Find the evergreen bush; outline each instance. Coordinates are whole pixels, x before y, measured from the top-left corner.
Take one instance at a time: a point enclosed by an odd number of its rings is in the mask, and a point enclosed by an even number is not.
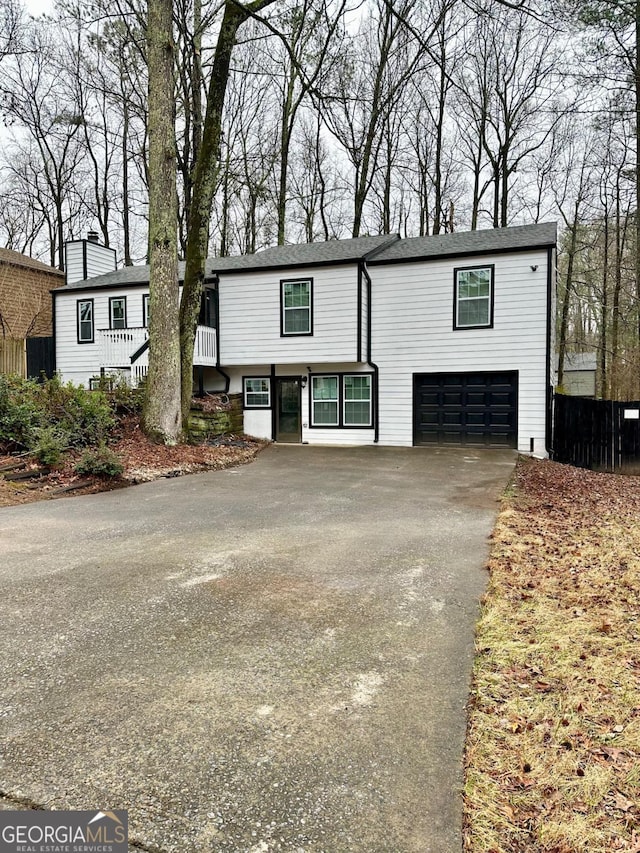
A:
[[[124,467],[119,459],[113,451],[104,444],[95,449],[86,449],[74,469],[78,474],[91,475],[106,478],[111,478],[119,476],[123,473]]]

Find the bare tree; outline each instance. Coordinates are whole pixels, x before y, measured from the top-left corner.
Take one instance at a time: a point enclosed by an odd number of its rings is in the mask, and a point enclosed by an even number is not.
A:
[[[209,79],[203,127],[202,143],[199,149],[193,175],[193,186],[188,228],[185,277],[180,308],[180,336],[182,383],[182,413],[183,423],[188,422],[193,386],[193,349],[204,278],[205,260],[208,252],[209,230],[214,195],[218,180],[222,118],[229,75],[231,56],[236,43],[239,28],[252,16],[271,4],[275,0],[255,0],[245,5],[229,0],[225,0]]]
[[[477,227],[483,198],[488,189],[492,188],[492,199],[487,213],[493,227],[506,227],[513,215],[510,205],[513,186],[519,171],[525,167],[528,159],[544,145],[560,113],[556,108],[560,82],[554,32],[543,24],[537,23],[524,11],[499,9],[478,17],[467,43],[467,59],[458,85],[460,102],[466,113],[468,124],[466,135],[467,156],[472,166],[474,181],[472,228]]]
[[[144,422],[146,434],[165,444],[176,444],[182,433],[180,397],[180,347],[178,313],[179,292],[177,270],[177,220],[174,81],[175,46],[173,34],[172,0],[149,0],[148,11],[149,127],[149,226],[150,272],[149,371],[145,397]]]
[[[81,159],[81,150],[78,139],[82,125],[82,118],[74,107],[69,105],[67,80],[62,79],[57,71],[61,65],[52,33],[34,22],[26,38],[28,50],[13,57],[12,62],[7,64],[0,81],[0,95],[5,113],[16,126],[27,134],[27,142],[17,139],[16,148],[28,153],[39,173],[37,177],[40,192],[45,191],[49,195],[51,229],[50,234],[50,256],[52,264],[63,268],[66,216],[70,206],[77,200],[72,191]]]

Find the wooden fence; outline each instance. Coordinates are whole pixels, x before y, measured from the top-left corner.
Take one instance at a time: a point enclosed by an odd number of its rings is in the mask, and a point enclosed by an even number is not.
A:
[[[640,401],[622,402],[590,399],[556,394],[553,400],[553,423],[551,459],[589,469],[610,471],[640,466]]]
[[[26,377],[26,357],[25,340],[0,337],[0,373],[11,374],[16,374],[22,377]]]

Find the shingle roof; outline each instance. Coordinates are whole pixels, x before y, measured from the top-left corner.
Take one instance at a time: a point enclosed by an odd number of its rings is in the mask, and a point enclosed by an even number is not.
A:
[[[333,264],[355,262],[373,253],[398,239],[397,235],[382,235],[378,236],[353,238],[342,240],[334,240],[298,245],[274,246],[254,254],[220,258],[208,258],[205,265],[205,277],[209,278],[218,273],[237,271],[245,271]],[[122,268],[87,280],[77,281],[65,286],[62,290],[125,287],[148,283],[149,279],[149,264]],[[184,279],[185,262],[180,262],[178,266],[179,281]]]
[[[446,234],[403,239],[393,244],[378,254],[371,260],[371,264],[379,264],[445,257],[483,254],[552,246],[556,245],[556,223],[545,223],[543,224],[450,233]]]
[[[92,278],[73,282],[60,289],[63,291],[72,290],[106,288],[125,288],[137,285],[143,285],[149,283],[150,269],[149,265],[137,265],[124,267]],[[179,262],[178,269],[179,280],[182,281],[184,276],[185,262]],[[211,272],[207,263],[207,273]]]
[[[62,276],[63,272],[42,262],[16,251],[4,248],[0,248],[0,263],[2,262],[17,266],[33,269],[53,275],[58,276]]]
[[[479,254],[556,245],[556,223],[457,233],[434,236],[401,239],[396,235],[381,235],[286,246],[275,246],[250,255],[220,258],[208,258],[205,265],[205,277],[210,278],[219,273],[329,265],[356,262],[365,259],[372,264],[399,262],[440,257]],[[62,290],[69,290],[125,287],[146,284],[149,280],[149,265],[125,267],[94,278],[66,285]],[[185,264],[180,261],[178,271],[179,279],[183,280]]]
[[[270,247],[255,254],[231,258],[209,259],[217,272],[274,268],[295,267],[354,262],[362,259],[395,242],[399,239],[397,235],[380,235],[338,240],[333,240],[302,244]]]

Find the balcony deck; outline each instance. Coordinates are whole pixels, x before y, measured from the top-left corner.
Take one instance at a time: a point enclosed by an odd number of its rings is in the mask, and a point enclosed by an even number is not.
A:
[[[107,369],[131,369],[133,356],[148,339],[148,329],[144,327],[131,327],[120,329],[105,329],[99,330],[100,350],[100,367]],[[215,328],[197,325],[193,359],[194,366],[217,366],[217,334]],[[148,364],[148,347],[135,361],[138,369]]]

